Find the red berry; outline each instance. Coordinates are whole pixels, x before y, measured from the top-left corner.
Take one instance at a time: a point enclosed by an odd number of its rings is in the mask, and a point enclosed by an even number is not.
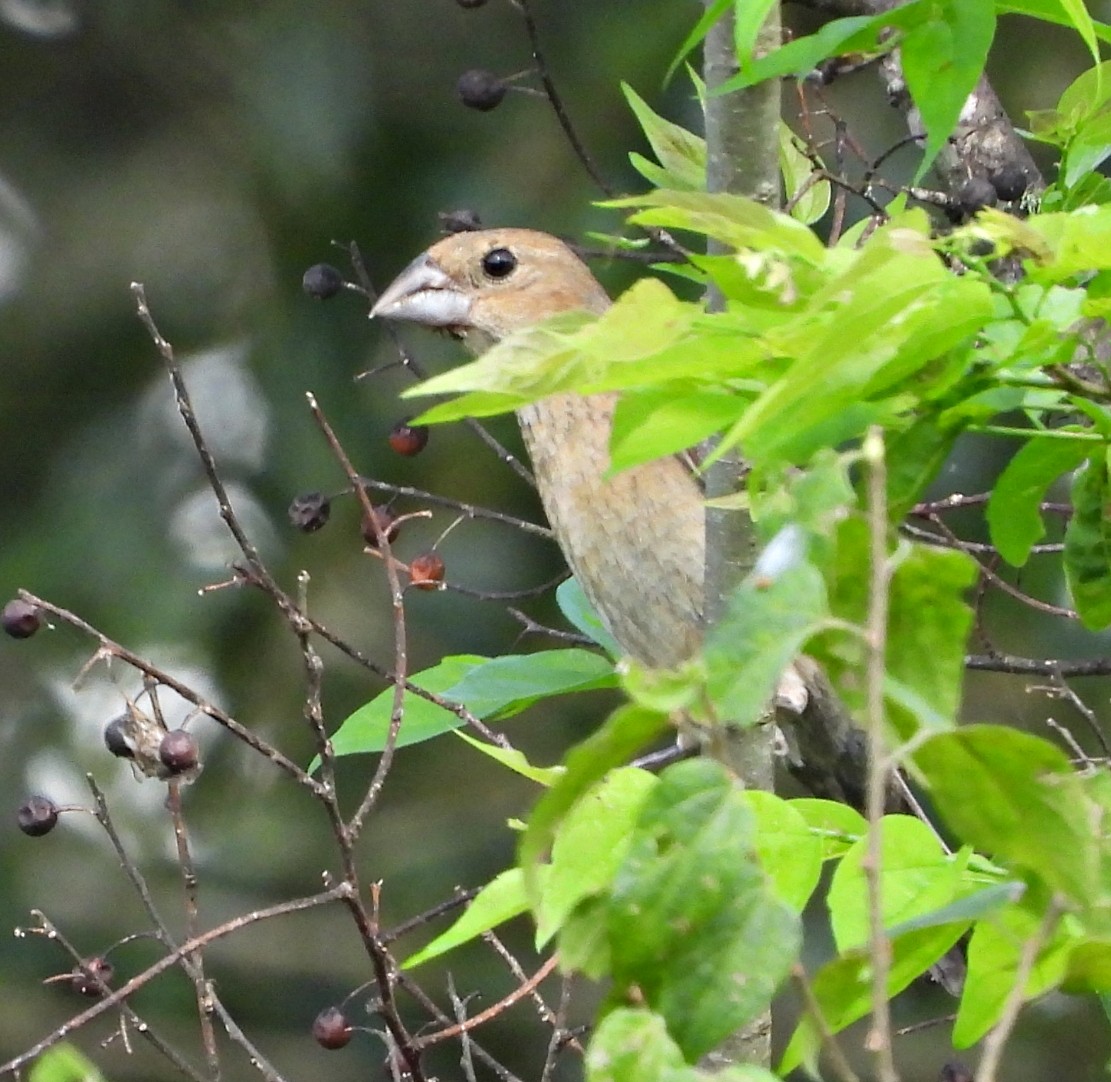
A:
[[[443,559],[436,552],[428,552],[417,556],[411,562],[409,568],[410,580],[412,587],[426,590],[437,589],[444,579],[445,567]]]
[[[320,1012],[314,1021],[312,1027],[313,1038],[324,1048],[330,1050],[337,1050],[347,1045],[351,1039],[353,1030],[341,1009],[337,1007],[329,1007]]]
[[[419,454],[427,445],[429,438],[429,430],[428,426],[410,424],[405,420],[395,425],[388,437],[389,446],[398,454],[409,457]]]

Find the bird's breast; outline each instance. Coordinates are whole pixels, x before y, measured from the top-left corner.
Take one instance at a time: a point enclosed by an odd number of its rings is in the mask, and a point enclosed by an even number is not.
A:
[[[600,617],[625,651],[650,666],[672,666],[692,655],[700,642],[705,538],[703,502],[697,483],[680,461],[670,456],[605,478],[609,463],[609,442],[615,398],[610,395],[580,396],[558,395],[521,409],[518,415],[547,516],[571,568]]]

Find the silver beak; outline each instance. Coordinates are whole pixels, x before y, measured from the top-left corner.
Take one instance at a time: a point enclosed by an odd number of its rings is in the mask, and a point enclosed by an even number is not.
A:
[[[402,271],[380,296],[370,312],[370,318],[382,318],[410,321],[436,327],[465,326],[469,321],[471,301],[457,289],[447,274],[426,253],[419,256]]]

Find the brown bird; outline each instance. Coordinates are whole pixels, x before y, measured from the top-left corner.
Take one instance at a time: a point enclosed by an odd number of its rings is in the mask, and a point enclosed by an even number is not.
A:
[[[615,396],[557,394],[517,411],[547,517],[571,569],[611,634],[628,654],[651,666],[673,666],[696,652],[701,638],[705,533],[702,493],[689,468],[676,457],[663,458],[606,478]],[[370,316],[409,321],[445,330],[462,339],[476,355],[513,332],[565,311],[603,312],[611,302],[589,269],[562,241],[543,233],[524,229],[495,229],[454,234],[436,243],[401,272],[376,302]]]

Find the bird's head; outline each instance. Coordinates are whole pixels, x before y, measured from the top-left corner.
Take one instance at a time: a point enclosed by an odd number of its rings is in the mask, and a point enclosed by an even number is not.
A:
[[[442,329],[467,340],[469,347],[477,353],[511,333],[559,313],[579,310],[601,313],[609,304],[609,298],[586,265],[563,242],[547,234],[531,230],[506,228],[457,233],[440,240],[412,262],[384,291],[370,313],[371,317],[404,320]]]

